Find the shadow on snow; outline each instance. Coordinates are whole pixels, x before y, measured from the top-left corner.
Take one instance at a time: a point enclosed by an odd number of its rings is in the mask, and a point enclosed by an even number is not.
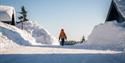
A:
[[[4,54],[0,55],[0,63],[125,63],[125,55],[121,54]]]

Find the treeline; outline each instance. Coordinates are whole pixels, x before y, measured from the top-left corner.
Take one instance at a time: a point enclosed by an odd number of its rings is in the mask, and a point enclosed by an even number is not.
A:
[[[84,34],[82,38],[80,41],[71,40],[65,41],[64,45],[74,45],[80,43],[84,43],[85,41],[85,39]]]

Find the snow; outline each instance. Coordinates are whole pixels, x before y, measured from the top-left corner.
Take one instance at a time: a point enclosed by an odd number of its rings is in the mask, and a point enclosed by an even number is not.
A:
[[[23,31],[22,28],[22,23],[18,24],[15,26],[14,26],[0,22],[0,63],[125,63],[125,31],[125,23],[117,23],[116,21],[108,22],[95,26],[95,27],[92,32],[88,38],[89,39],[85,42],[70,46],[68,45],[63,46],[59,46],[59,43],[57,39],[53,36],[45,29],[40,25],[37,23],[30,21],[26,21],[28,22],[23,22]],[[12,18],[12,15],[14,8],[9,6],[3,7],[0,4],[0,21],[10,21],[10,18]],[[123,51],[124,48],[124,53]]]
[[[98,24],[100,25],[95,26],[92,32],[88,38],[88,40],[86,44],[88,47],[88,48],[99,49],[103,49],[118,50],[122,50],[122,52],[125,47],[125,31],[124,33],[125,29],[124,25],[125,25],[124,23],[117,23],[116,21],[112,22],[114,21],[111,22],[107,22],[103,24]]]
[[[13,11],[15,15],[15,11],[14,7],[10,6],[0,5],[0,21],[11,21],[12,19],[12,17]]]
[[[18,45],[11,40],[9,40],[6,36],[2,35],[1,31],[0,33],[0,50],[9,49],[17,47],[19,47],[19,45]]]
[[[67,48],[64,46],[65,47],[57,46],[55,48],[55,45],[53,46],[49,47],[51,46],[48,46],[44,47],[46,46],[37,47],[33,47],[29,46],[25,47],[21,47],[17,49],[18,48],[14,48],[10,50],[9,49],[1,52],[0,54],[77,54],[75,53],[80,54],[112,54],[123,53],[121,51],[117,51],[107,50],[95,50],[81,49],[75,49],[75,47],[69,46],[71,48]],[[14,51],[11,51],[12,50]]]
[[[109,54],[45,54],[47,55],[41,54],[17,54],[9,55],[11,54],[8,54],[4,55],[0,55],[0,62],[3,63],[123,63],[125,62],[124,59],[125,57],[123,55],[119,54],[107,55]]]
[[[114,51],[114,49],[108,50],[97,50],[97,48],[91,49],[85,49],[86,45],[90,45],[91,44],[95,46],[96,44],[100,46],[100,48],[104,48],[101,46],[106,45],[106,47],[107,47],[112,44],[117,44],[121,49],[121,43],[124,44],[123,41],[125,40],[124,37],[124,32],[122,31],[125,31],[123,27],[124,23],[120,24],[119,24],[116,22],[109,22],[102,24],[96,26],[93,31],[89,38],[88,42],[71,46],[67,45],[63,46],[55,45],[50,45],[54,43],[52,42],[58,43],[52,37],[44,28],[37,24],[32,22],[24,22],[24,30],[22,30],[14,26],[13,26],[0,22],[0,63],[125,63],[125,55],[121,52],[123,51]],[[48,42],[42,42],[41,43],[40,39],[36,39],[39,37],[44,41],[43,39],[46,38]],[[22,45],[39,45],[37,46],[20,46]],[[21,27],[21,23],[16,26]],[[120,45],[117,41],[121,40]],[[40,42],[36,42],[36,40],[39,40]],[[47,45],[43,45],[43,43],[45,44],[49,44]],[[117,48],[113,46],[111,46],[114,48]],[[44,38],[41,38],[42,35]],[[94,46],[90,46],[88,47],[92,47]],[[52,39],[54,40],[49,40]],[[104,42],[107,41],[109,42]],[[115,37],[114,35],[115,33]],[[101,36],[102,35],[104,36]],[[112,40],[113,39],[115,40]],[[98,42],[95,42],[96,41]],[[3,50],[4,49],[6,50]]]
[[[123,53],[124,55],[125,53],[125,47]]]
[[[5,49],[9,49],[23,45],[24,46],[33,46],[37,45],[38,46],[46,44],[53,45],[57,45],[59,44],[57,40],[56,41],[56,37],[55,39],[54,37],[50,35],[50,33],[41,27],[37,25],[39,24],[34,23],[36,24],[34,24],[31,22],[25,22],[24,24],[24,28],[25,30],[20,29],[14,26],[0,22],[0,47],[1,51],[3,48],[3,50]],[[28,33],[27,31],[28,29]]]
[[[67,48],[67,49],[61,46],[56,47],[54,46],[52,47],[26,47],[18,48],[14,48],[10,50],[0,52],[0,63],[123,63],[125,62],[124,57],[125,59],[125,55],[122,54],[121,51],[117,51],[103,50],[95,50],[79,49]],[[71,45],[70,47],[72,47]]]
[[[23,30],[24,30],[28,32],[35,38],[37,43],[45,44],[52,45],[59,45],[59,43],[57,39],[53,36],[44,28],[36,22],[28,21],[26,22],[24,22],[23,25]],[[18,24],[17,23],[17,27],[21,29],[22,29],[22,23]]]
[[[0,39],[1,37],[0,44],[4,45],[1,47],[6,46],[8,46],[2,43],[6,42],[7,44],[7,41],[9,45],[10,41],[12,44],[12,42],[17,44],[20,45],[28,45],[26,46],[31,45],[40,45],[34,41],[36,40],[31,36],[33,35],[31,35],[27,32],[18,28],[14,26],[10,25],[0,22],[0,35],[1,33]],[[12,46],[14,46],[13,44]],[[5,40],[5,41],[4,42],[4,40]]]

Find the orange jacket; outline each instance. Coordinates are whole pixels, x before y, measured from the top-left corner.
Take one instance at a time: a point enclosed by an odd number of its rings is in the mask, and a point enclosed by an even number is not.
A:
[[[67,39],[67,37],[64,31],[61,31],[59,36],[59,40],[62,39]]]

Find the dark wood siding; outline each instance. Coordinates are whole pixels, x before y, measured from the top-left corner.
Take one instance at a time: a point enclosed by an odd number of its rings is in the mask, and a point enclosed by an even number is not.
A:
[[[123,22],[125,20],[121,14],[118,10],[116,5],[112,0],[110,7],[107,17],[105,21],[106,22],[116,20],[119,22]]]

